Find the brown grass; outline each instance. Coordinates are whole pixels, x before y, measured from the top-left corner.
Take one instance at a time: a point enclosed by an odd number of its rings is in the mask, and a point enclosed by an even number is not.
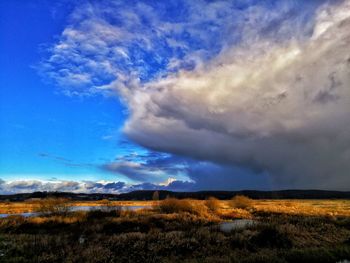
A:
[[[0,202],[0,214],[16,214],[21,213],[34,212],[38,210],[42,201],[41,199],[37,200],[30,200],[22,202]],[[106,206],[106,202],[108,206],[152,206],[158,203],[157,201],[117,201],[101,200],[99,201],[71,201],[67,202],[67,206]]]
[[[253,205],[254,201],[251,199],[245,196],[241,195],[235,195],[231,200],[231,205],[233,208],[244,209],[251,208]]]
[[[174,198],[167,198],[159,203],[159,206],[160,212],[168,214],[175,213],[187,213],[194,214],[200,216],[204,216],[208,215],[208,211],[207,207],[203,204],[204,203],[199,201],[188,199],[181,199],[181,200]]]
[[[338,262],[350,257],[349,237],[350,233],[350,218],[344,217],[330,218],[326,216],[321,217],[263,213],[255,218],[259,223],[241,230],[235,230],[228,233],[220,231],[214,218],[197,212],[206,207],[206,201],[190,200],[170,200],[163,202],[178,212],[163,213],[156,209],[143,209],[135,211],[125,210],[116,215],[107,211],[95,212],[73,212],[66,215],[53,215],[45,217],[26,218],[17,216],[0,220],[0,262],[114,262],[275,262]],[[245,215],[256,216],[255,212],[263,208],[273,210],[277,206],[286,202],[282,207],[290,209],[295,206],[294,201],[287,200],[276,202],[269,200],[255,201],[251,213],[245,209],[235,208],[230,207],[230,201],[220,201],[219,212],[223,215],[232,216]],[[339,205],[308,200],[307,204],[325,209],[343,209],[345,205]]]
[[[292,215],[328,216],[350,216],[350,200],[254,200],[253,203],[249,209],[241,209],[232,207],[232,200],[219,200],[219,208],[217,213],[223,215],[224,218],[247,218],[251,217],[250,211],[264,212],[269,213],[276,213]],[[7,213],[12,214],[37,211],[40,201],[27,201],[25,202],[0,202],[0,213]],[[164,201],[108,201],[108,205],[115,206],[150,206],[162,203]],[[74,206],[105,206],[107,201],[85,201],[83,202],[73,201],[68,204]],[[198,204],[199,206],[206,205],[207,201],[197,200],[190,200],[191,205]]]
[[[68,199],[60,198],[48,198],[40,200],[40,201],[36,210],[36,212],[38,212],[44,214],[53,214],[51,215],[65,214],[69,212],[70,208],[69,201]]]
[[[97,202],[107,208],[100,211],[83,211],[36,217],[11,216],[0,220],[0,253],[0,262],[108,262],[133,262],[299,262],[337,262],[350,257],[350,200],[255,200],[242,208],[232,207],[232,200],[222,201],[212,198],[208,200],[179,200],[170,198],[159,202],[142,202],[143,205],[159,204],[152,209],[128,210],[119,210],[115,208],[120,202],[101,201]],[[243,229],[223,233],[217,225],[220,221],[237,218],[252,218],[258,223]],[[28,205],[38,206],[41,202],[32,202]],[[128,205],[137,205],[131,200]],[[6,204],[7,208],[12,204]]]
[[[216,199],[218,198],[213,197],[209,197],[205,202],[205,204],[210,211],[214,213],[217,213],[220,209],[220,200]]]
[[[277,213],[293,215],[319,216],[350,216],[350,200],[259,200],[254,203],[254,210],[271,213]]]

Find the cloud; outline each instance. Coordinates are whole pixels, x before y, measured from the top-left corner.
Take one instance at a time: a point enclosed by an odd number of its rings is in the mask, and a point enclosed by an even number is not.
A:
[[[184,191],[197,191],[198,189],[195,184],[196,183],[187,181],[176,180],[166,185],[162,185],[151,183],[147,183],[149,182],[138,184],[130,185],[128,189],[128,193],[129,191],[146,190],[164,190],[181,192]]]
[[[321,7],[316,18],[313,35],[301,41],[293,40],[283,43],[263,39],[251,44],[246,43],[224,51],[204,66],[191,71],[183,71],[145,84],[142,89],[129,89],[125,96],[132,113],[124,128],[125,133],[134,141],[148,148],[221,164],[232,165],[249,168],[260,173],[264,171],[270,174],[275,184],[281,187],[298,187],[345,188],[350,184],[348,172],[350,168],[350,125],[348,117],[350,113],[350,57],[348,51],[350,40],[350,1],[344,1],[341,5]]]
[[[58,161],[66,163],[71,163],[72,161],[72,160],[59,156],[53,155],[46,153],[39,153],[38,156],[45,158],[50,158],[55,160]]]
[[[229,166],[231,165],[220,165],[206,161],[200,161],[173,155],[149,151],[142,153],[134,153],[118,157],[115,161],[104,164],[101,169],[120,175],[123,175],[136,182],[130,186],[130,190],[139,190],[143,189],[150,190],[158,189],[180,191],[218,190],[266,189],[270,189],[274,187],[273,183],[266,174],[262,173],[255,174],[251,173],[249,169],[245,169]]]
[[[187,181],[173,180],[165,184],[159,184],[147,182],[142,183],[128,184],[124,182],[105,182],[83,181],[52,181],[30,180],[21,180],[5,181],[0,179],[0,194],[5,194],[28,193],[40,191],[57,192],[89,193],[111,193],[115,194],[139,190],[159,190],[182,191],[188,191],[196,189],[195,187],[195,183]]]
[[[5,181],[0,179],[0,194],[26,193],[40,191],[51,191],[81,193],[118,193],[127,190],[126,184],[123,182],[104,182],[82,181],[65,181],[55,180],[51,181],[33,180],[15,180]]]
[[[125,134],[133,141],[151,150],[168,153],[198,161],[198,166],[194,162],[184,170],[199,185],[223,187],[239,182],[243,185],[252,180],[279,188],[323,188],[346,189],[350,183],[348,172],[350,168],[350,121],[350,58],[348,50],[350,42],[350,0],[340,1],[279,1],[274,5],[260,1],[213,1],[178,2],[179,6],[175,9],[167,2],[155,4],[138,2],[134,5],[127,6],[115,2],[93,3],[82,6],[72,14],[70,25],[63,31],[59,42],[48,50],[49,55],[39,66],[41,72],[60,86],[67,95],[90,95],[116,91],[129,109],[129,116],[124,128]],[[145,181],[151,185],[151,180],[164,180],[166,168],[153,163],[125,160],[117,160],[102,166],[106,170],[121,173],[138,181]],[[223,179],[214,178],[218,173]]]
[[[87,181],[83,182],[83,188],[85,188],[84,192],[88,192],[93,193],[97,192],[108,193],[117,193],[124,190],[122,189],[124,189],[126,185],[125,182],[102,182],[104,183],[98,182]]]
[[[180,175],[185,172],[185,168],[186,162],[180,158],[168,154],[164,154],[155,152],[148,151],[143,154],[139,153],[133,153],[128,155],[120,156],[115,160],[111,162],[106,163],[100,167],[105,171],[123,175],[136,182],[161,183],[170,176],[176,177]]]
[[[37,180],[15,180],[13,181],[5,181],[1,184],[0,188],[0,192],[3,194],[22,193],[28,192],[43,191],[73,191],[78,188],[78,184],[75,182],[66,181],[58,182],[45,182]]]
[[[186,174],[192,183],[191,189],[196,191],[203,190],[246,190],[248,189],[265,190],[280,188],[280,185],[277,185],[272,181],[267,173],[252,173],[249,168],[240,168],[230,165],[225,165],[208,162],[198,161],[188,165]],[[187,185],[182,185],[174,182],[173,187],[188,189]]]
[[[47,153],[39,153],[38,156],[44,158],[50,159],[60,163],[68,167],[92,167],[95,165],[88,163],[79,163],[72,161],[74,160],[69,159],[59,156]]]
[[[201,65],[218,54],[221,50],[239,42],[252,42],[258,34],[280,39],[303,36],[312,30],[312,23],[308,19],[312,14],[315,4],[309,3],[301,5],[295,1],[281,1],[274,6],[253,1],[184,1],[179,0],[174,2],[157,2],[141,1],[131,4],[125,2],[107,1],[91,1],[77,6],[70,16],[69,23],[62,33],[57,43],[47,48],[44,58],[36,67],[43,79],[51,81],[59,86],[64,94],[71,96],[89,96],[97,94],[111,94],[110,90],[116,85],[129,87],[131,83],[141,83],[176,72],[181,69],[192,69]]]

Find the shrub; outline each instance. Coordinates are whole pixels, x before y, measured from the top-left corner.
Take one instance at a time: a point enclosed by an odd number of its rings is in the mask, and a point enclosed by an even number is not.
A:
[[[121,213],[122,207],[120,205],[116,205],[111,201],[105,199],[100,201],[101,204],[102,205],[95,209],[99,210],[104,213],[111,213],[111,214],[115,213],[119,216]]]
[[[246,209],[252,207],[253,205],[253,200],[245,196],[241,195],[235,195],[231,200],[231,206],[234,208]]]
[[[179,200],[175,198],[168,198],[160,202],[159,207],[161,212],[166,213],[181,213],[185,212],[198,215],[205,215],[207,212],[207,208],[203,204],[198,202],[194,202],[189,199],[185,199]]]
[[[109,217],[120,217],[121,215],[122,210],[121,207],[113,207],[115,208],[109,207],[105,207],[102,209],[97,209],[91,210],[87,212],[86,216],[88,220],[95,219],[99,219]]]
[[[152,200],[157,201],[159,200],[159,192],[157,191],[155,191],[152,196]]]
[[[39,205],[36,212],[37,212],[48,215],[51,214],[51,215],[64,214],[68,213],[70,210],[70,206],[67,199],[61,198],[45,198],[47,199],[42,199],[39,203]]]
[[[289,248],[293,245],[292,241],[288,232],[283,232],[280,228],[275,225],[271,224],[269,224],[265,226],[264,225],[261,231],[250,239],[251,244],[255,245],[258,248],[268,247],[273,248]]]
[[[220,202],[217,198],[213,197],[209,197],[205,202],[206,207],[212,212],[214,212],[214,213],[218,211],[220,207]]]

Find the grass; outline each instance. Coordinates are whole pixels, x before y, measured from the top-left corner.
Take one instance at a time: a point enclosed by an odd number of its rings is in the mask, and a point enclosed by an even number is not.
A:
[[[350,200],[260,200],[258,201],[254,201],[253,207],[258,211],[262,211],[266,212],[287,214],[294,215],[301,215],[299,214],[310,216],[350,216]]]
[[[251,200],[250,209],[247,210],[253,210],[265,212],[288,214],[297,215],[297,214],[317,216],[350,216],[350,200]],[[36,200],[35,201],[17,202],[0,202],[0,213],[8,213],[13,214],[36,211],[40,205],[40,201]],[[240,214],[243,218],[249,216],[245,209],[242,209],[232,206],[232,200],[220,200],[218,205],[218,212],[225,214],[235,213]],[[160,201],[109,201],[108,205],[113,206],[152,206],[158,204]],[[102,200],[100,201],[87,201],[83,202],[77,201],[72,201],[67,204],[71,206],[106,206],[106,200]],[[200,204],[204,204],[209,201],[195,200],[191,201]]]
[[[210,210],[209,211],[216,213],[220,210],[221,205],[220,200],[217,199],[213,197],[209,197],[205,202],[206,207]]]
[[[232,198],[230,203],[233,208],[245,209],[250,208],[253,206],[254,201],[251,199],[245,196],[239,195],[237,195]]]
[[[24,202],[0,202],[0,214],[15,214],[38,211],[41,204],[41,200],[29,200]],[[157,203],[156,201],[108,201],[108,206],[151,206]],[[98,201],[68,201],[67,204],[69,206],[106,206],[107,200],[102,200]]]
[[[215,199],[205,200],[187,200],[169,199],[155,203],[154,209],[141,209],[136,211],[116,209],[112,206],[101,211],[81,212],[74,212],[26,218],[18,216],[0,219],[0,262],[336,262],[350,258],[350,230],[349,201],[343,200],[250,200],[250,205],[244,208],[232,207],[232,200],[220,201]],[[228,232],[221,232],[218,225],[221,221],[237,218],[253,218],[257,224]],[[118,201],[112,205],[121,205]]]

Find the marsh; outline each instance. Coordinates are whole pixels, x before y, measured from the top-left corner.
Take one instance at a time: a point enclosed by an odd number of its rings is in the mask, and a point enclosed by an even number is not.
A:
[[[69,213],[30,217],[12,216],[0,220],[0,262],[178,262],[323,262],[333,262],[350,259],[350,218],[347,214],[350,201],[342,200],[251,200],[250,206],[243,209],[234,207],[235,202],[217,200],[217,208],[213,210],[212,203],[202,200],[182,200],[173,199],[148,203],[154,206],[134,210],[130,209],[96,209],[89,211],[70,211]],[[318,203],[318,208],[307,210],[307,205]],[[298,213],[296,207],[306,207]]]

